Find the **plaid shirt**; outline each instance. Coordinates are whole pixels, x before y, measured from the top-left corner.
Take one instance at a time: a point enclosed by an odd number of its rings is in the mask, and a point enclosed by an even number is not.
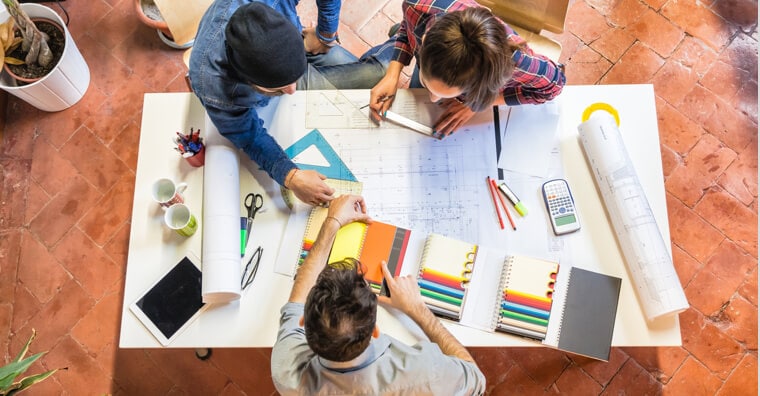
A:
[[[507,105],[534,104],[543,103],[559,95],[566,81],[564,73],[557,64],[542,55],[536,54],[526,45],[526,41],[504,22],[505,33],[510,43],[521,46],[523,49],[513,52],[512,59],[516,65],[511,78],[501,90],[504,99]],[[424,33],[442,16],[448,12],[461,10],[472,7],[482,7],[473,0],[405,0],[402,6],[403,18],[396,40],[393,59],[405,65],[409,65],[413,56],[417,57]]]

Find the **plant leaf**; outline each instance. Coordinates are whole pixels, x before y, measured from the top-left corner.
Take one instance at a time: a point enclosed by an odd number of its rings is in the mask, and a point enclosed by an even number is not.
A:
[[[10,57],[5,57],[4,60],[5,63],[13,65],[22,65],[26,63],[22,60],[16,58]]]
[[[43,373],[41,373],[23,378],[20,382],[20,386],[17,391],[17,392],[25,389],[35,384],[44,380],[53,374],[58,371],[58,369],[54,369]]]
[[[23,348],[22,349],[18,354],[14,360],[14,362],[18,362],[19,361],[25,356],[29,349],[30,345],[36,336],[36,330],[32,328],[32,333],[30,337]]]
[[[0,389],[4,389],[11,385],[16,377],[24,372],[38,359],[45,353],[41,352],[19,361],[14,361],[0,368]]]

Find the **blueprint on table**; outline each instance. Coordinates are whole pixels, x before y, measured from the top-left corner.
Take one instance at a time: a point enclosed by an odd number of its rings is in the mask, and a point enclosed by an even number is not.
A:
[[[284,148],[295,142],[313,128],[318,129],[334,150],[363,185],[363,195],[372,218],[425,234],[434,232],[485,245],[499,246],[498,225],[485,181],[487,175],[494,177],[496,173],[495,137],[492,113],[488,111],[477,114],[468,124],[446,139],[438,140],[386,122],[379,126],[356,115],[360,107],[368,102],[368,91],[309,91],[304,105],[307,115],[303,134],[293,136],[290,142],[280,140]],[[392,109],[400,114],[430,126],[441,111],[438,105],[430,103],[426,91],[399,90]],[[299,229],[302,236],[308,211],[296,209],[291,216],[283,240],[296,241]],[[279,258],[275,270],[280,273],[292,274],[294,256],[281,247]],[[359,127],[352,126],[352,122],[360,118]],[[324,99],[331,102],[327,105],[323,104]]]

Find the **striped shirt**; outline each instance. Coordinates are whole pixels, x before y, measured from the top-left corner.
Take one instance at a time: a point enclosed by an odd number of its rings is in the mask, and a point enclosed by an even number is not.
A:
[[[525,40],[503,21],[506,35],[510,43],[522,47],[514,52],[512,58],[515,64],[515,69],[510,79],[500,91],[507,105],[533,104],[540,104],[552,99],[561,93],[566,80],[563,70],[555,63],[543,55],[535,54],[527,45]],[[461,10],[472,7],[483,7],[473,0],[405,0],[402,6],[403,20],[397,35],[393,60],[399,61],[404,65],[409,65],[412,57],[416,57],[424,35],[437,20],[448,12]]]

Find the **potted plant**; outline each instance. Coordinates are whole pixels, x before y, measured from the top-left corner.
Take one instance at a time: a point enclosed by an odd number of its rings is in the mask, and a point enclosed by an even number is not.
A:
[[[187,49],[193,46],[194,40],[190,40],[189,42],[182,44],[176,43],[167,23],[164,19],[159,9],[154,0],[134,0],[134,6],[139,20],[150,28],[156,29],[159,37],[164,44],[176,49]]]
[[[12,19],[17,29],[12,37],[22,37],[22,44],[10,53],[3,54],[14,59],[23,60],[23,64],[10,66],[0,75],[0,88],[26,101],[32,105],[44,111],[59,111],[70,107],[81,99],[89,86],[90,76],[89,69],[60,16],[48,7],[37,4],[19,4],[17,0],[2,0],[4,7],[0,12],[0,22],[5,22]],[[4,64],[8,67],[9,62],[5,59]]]
[[[16,378],[25,373],[30,366],[46,352],[41,352],[24,358],[28,351],[31,343],[35,337],[36,333],[33,328],[31,337],[13,361],[0,368],[0,396],[10,396],[22,391],[39,382],[44,380],[59,370],[57,369],[50,370],[42,373],[24,377],[17,381]]]

